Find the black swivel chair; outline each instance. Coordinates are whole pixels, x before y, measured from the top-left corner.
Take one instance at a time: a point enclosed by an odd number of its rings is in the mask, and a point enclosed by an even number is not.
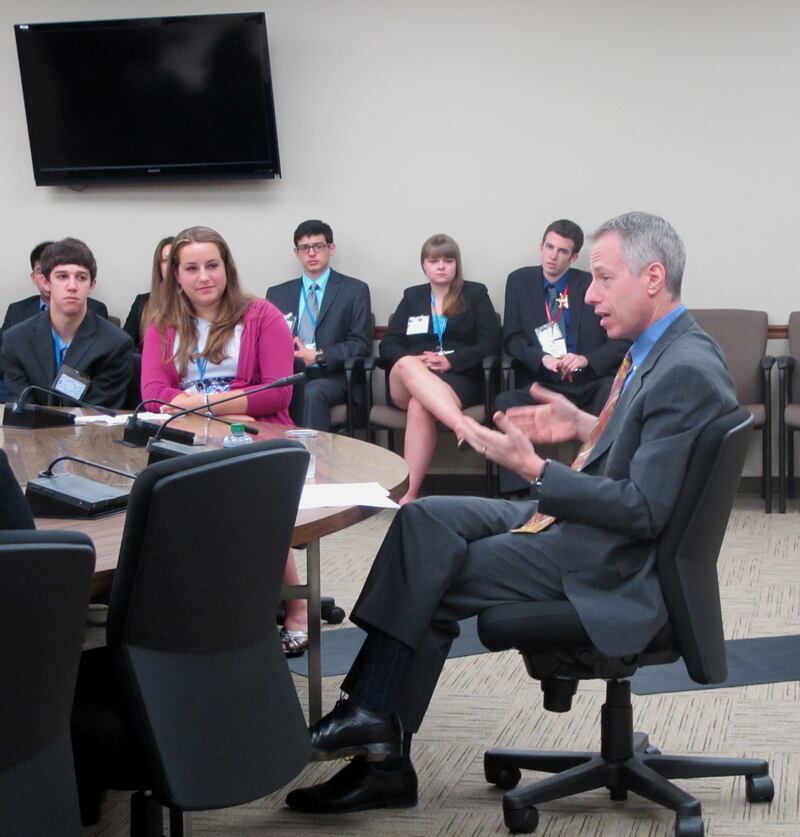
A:
[[[272,439],[242,448],[224,449],[158,462],[138,475],[131,492],[119,561],[112,587],[107,626],[107,648],[94,652],[107,656],[82,665],[73,723],[73,738],[84,822],[96,819],[103,788],[132,789],[131,834],[162,835],[160,804],[170,808],[170,834],[183,835],[190,811],[228,807],[262,797],[294,778],[310,758],[310,744],[304,717],[280,645],[274,621],[285,563],[309,456],[297,443]]]
[[[601,753],[487,750],[484,763],[486,779],[504,789],[514,788],[520,779],[520,768],[559,774],[505,794],[503,801],[504,819],[511,832],[530,833],[539,824],[536,804],[607,786],[612,800],[625,800],[628,789],[676,812],[675,837],[703,837],[700,802],[668,780],[677,778],[746,775],[746,798],[751,802],[772,800],[774,791],[766,760],[664,755],[650,746],[646,734],[633,732],[629,677],[641,666],[671,662],[682,656],[692,680],[702,683],[724,683],[727,671],[716,564],[744,461],[753,419],[741,406],[736,411],[711,423],[698,438],[674,512],[658,542],[658,568],[670,620],[643,653],[629,658],[608,658],[592,645],[569,601],[518,603],[492,607],[479,616],[479,636],[489,650],[519,649],[531,677],[541,680],[546,710],[568,712],[579,679],[607,679],[606,700],[601,713]]]
[[[16,530],[0,532],[0,833],[22,837],[79,837],[80,819],[69,724],[95,561],[94,547],[86,534],[69,532]]]

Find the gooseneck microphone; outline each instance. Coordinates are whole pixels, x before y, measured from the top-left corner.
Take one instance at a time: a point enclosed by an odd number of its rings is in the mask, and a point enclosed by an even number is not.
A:
[[[75,415],[50,407],[28,402],[29,395],[35,391],[39,392],[68,401],[76,406],[92,409],[101,414],[113,417],[117,415],[116,411],[78,399],[56,390],[35,385],[29,385],[23,389],[15,401],[6,405],[3,418],[3,425],[11,427],[23,427],[33,429],[62,426],[75,425]]]
[[[301,382],[306,376],[306,372],[299,372],[289,376],[278,379],[270,383],[246,390],[245,396],[235,395],[214,401],[213,407],[256,393],[275,388],[280,388]],[[163,433],[171,422],[183,416],[202,412],[206,410],[206,405],[180,411],[171,415],[160,427],[153,439],[158,440],[166,437]],[[245,425],[245,430],[250,433],[258,434],[258,428],[251,425]]]

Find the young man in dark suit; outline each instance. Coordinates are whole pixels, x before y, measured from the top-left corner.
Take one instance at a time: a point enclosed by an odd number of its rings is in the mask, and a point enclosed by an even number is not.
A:
[[[44,279],[41,269],[41,259],[43,251],[53,242],[45,241],[34,247],[30,254],[31,280],[39,293],[12,303],[8,307],[0,332],[0,349],[2,345],[3,333],[15,325],[24,321],[46,309],[50,299],[50,291]],[[104,318],[108,317],[107,309],[104,304],[90,297],[88,301],[89,310],[93,311]],[[2,366],[0,366],[0,400],[5,400],[6,390],[3,378]]]
[[[503,331],[503,351],[513,359],[516,389],[499,394],[495,402],[495,409],[504,411],[512,407],[535,404],[529,392],[531,384],[536,382],[564,395],[579,407],[596,415],[606,400],[614,374],[628,348],[628,341],[609,339],[592,307],[583,301],[592,275],[574,267],[585,238],[580,227],[570,220],[562,219],[550,224],[545,231],[539,249],[542,259],[541,266],[518,268],[507,277]],[[506,469],[500,469],[500,490],[506,492],[525,489],[524,483]]]
[[[295,355],[305,363],[307,378],[304,389],[303,426],[326,431],[330,430],[330,411],[335,405],[347,402],[347,392],[344,366],[346,358],[371,355],[373,337],[369,288],[364,282],[337,272],[329,266],[336,249],[331,226],[319,220],[307,220],[298,226],[294,234],[294,251],[304,270],[301,277],[269,288],[265,297],[284,313],[294,335]],[[361,388],[355,388],[354,395],[357,401],[364,397]]]
[[[89,294],[96,281],[96,262],[88,247],[78,239],[67,238],[47,246],[41,257],[41,270],[45,289],[49,296],[47,308],[9,329],[4,336],[0,357],[10,400],[16,397],[29,385],[65,392],[91,404],[114,408],[122,407],[131,373],[131,339],[120,329],[88,308]],[[35,404],[60,404],[60,398],[34,391],[30,397]]]
[[[595,232],[591,259],[592,281],[585,294],[610,338],[634,341],[615,375],[614,385],[599,418],[577,407],[564,396],[534,385],[540,403],[493,416],[499,432],[467,420],[463,436],[473,449],[515,470],[531,485],[531,499],[521,503],[470,497],[431,497],[404,505],[394,519],[350,617],[368,635],[341,689],[349,695],[310,729],[316,759],[355,758],[328,782],[290,792],[287,805],[308,813],[343,812],[382,807],[409,807],[417,803],[417,778],[410,759],[411,735],[419,728],[461,620],[504,602],[562,600],[571,601],[591,641],[605,654],[622,657],[642,652],[668,620],[656,563],[658,539],[673,511],[697,437],[708,423],[738,408],[736,392],[718,345],[700,329],[679,299],[685,256],[682,240],[664,219],[638,212],[611,219]],[[584,441],[585,451],[573,467],[541,458],[534,445],[569,439]]]

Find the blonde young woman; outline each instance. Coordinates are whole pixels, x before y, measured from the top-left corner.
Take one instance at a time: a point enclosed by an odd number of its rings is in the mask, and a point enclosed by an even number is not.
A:
[[[482,400],[482,358],[499,352],[500,332],[497,317],[485,285],[463,280],[460,249],[452,237],[436,233],[422,245],[420,260],[427,282],[406,289],[379,348],[381,358],[390,365],[389,392],[392,402],[408,413],[405,435],[404,457],[409,465],[409,487],[400,504],[416,499],[435,450],[437,421],[441,422],[461,437],[462,409]]]
[[[248,296],[242,291],[229,247],[220,234],[207,227],[192,227],[178,234],[171,245],[168,265],[145,334],[142,359],[142,398],[168,402],[159,408],[168,414],[201,406],[214,415],[243,415],[270,422],[291,425],[288,408],[291,397],[291,386],[251,393],[255,388],[292,374],[294,349],[291,334],[280,311],[265,300]],[[288,599],[281,639],[287,657],[302,654],[307,646],[307,613],[305,601]],[[290,552],[284,576],[285,584],[299,584],[295,563]],[[224,403],[216,403],[233,396],[240,396]]]

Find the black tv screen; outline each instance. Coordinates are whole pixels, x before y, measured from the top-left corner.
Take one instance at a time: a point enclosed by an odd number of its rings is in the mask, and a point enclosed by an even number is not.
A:
[[[15,25],[15,35],[36,185],[82,185],[99,182],[281,177],[265,18],[262,12],[251,13]]]

